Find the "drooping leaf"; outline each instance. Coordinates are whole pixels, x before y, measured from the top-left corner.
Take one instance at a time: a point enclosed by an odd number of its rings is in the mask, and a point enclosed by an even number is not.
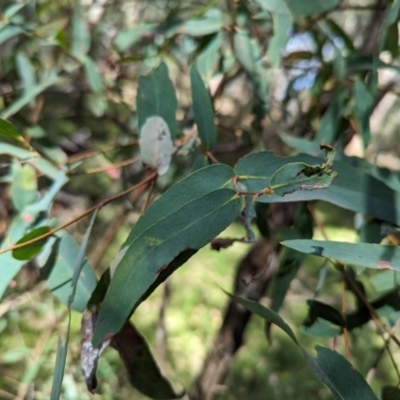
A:
[[[173,399],[182,397],[184,393],[178,394],[175,393],[171,385],[161,374],[156,363],[144,338],[137,330],[131,322],[127,321],[121,329],[111,340],[111,347],[117,350],[126,367],[131,384],[139,391],[153,399]]]
[[[149,117],[156,116],[162,117],[168,125],[171,133],[172,140],[174,140],[177,131],[176,118],[175,114],[177,106],[177,101],[175,91],[172,83],[168,75],[168,70],[165,63],[161,63],[154,71],[148,75],[139,77],[139,85],[137,93],[137,99],[138,124],[139,131]]]
[[[374,99],[372,95],[365,84],[361,80],[357,79],[354,84],[355,113],[357,121],[358,126],[358,130],[362,138],[364,146],[364,149],[366,149],[369,143],[371,134],[370,129],[370,124],[369,122],[372,110],[372,107],[374,103]]]
[[[52,388],[50,396],[50,400],[59,400],[61,395],[62,385],[64,374],[67,355],[69,338],[69,333],[70,321],[71,317],[69,316],[68,330],[64,340],[64,342],[59,335],[55,367],[54,368],[54,373],[53,377]]]
[[[41,240],[21,248],[13,250],[12,254],[15,259],[20,260],[30,260],[38,254],[42,249],[45,244],[47,239],[43,239]],[[33,230],[20,239],[16,244],[20,244],[36,238],[44,234],[49,233],[50,227],[46,226],[42,226]]]
[[[373,400],[377,400],[377,398],[363,377],[344,357],[336,352],[324,347],[316,346],[317,354],[317,358],[313,358],[305,349],[301,347],[289,325],[276,313],[270,309],[254,301],[228,294],[235,301],[242,305],[250,311],[258,315],[281,328],[298,346],[312,369],[323,383],[327,385],[336,400],[354,400],[358,399]]]
[[[74,301],[77,290],[78,283],[82,276],[82,271],[86,264],[86,267],[86,269],[90,270],[90,266],[87,266],[88,262],[85,258],[86,251],[88,243],[93,226],[95,220],[99,209],[96,209],[93,213],[92,217],[88,226],[86,230],[85,234],[78,252],[76,256],[75,264],[73,267],[73,272],[71,284],[72,290],[70,295],[68,299],[68,307],[70,307]],[[97,279],[95,279],[95,283],[97,284]],[[93,291],[95,287],[92,285]]]
[[[211,99],[207,90],[195,66],[192,66],[190,73],[192,95],[194,116],[197,126],[198,134],[203,146],[206,150],[210,150],[215,146],[217,133],[214,121],[214,114]]]
[[[221,165],[212,165],[195,172],[171,188],[152,204],[140,218],[121,248],[129,247],[116,269],[99,315],[99,322],[96,327],[93,340],[95,348],[101,343],[105,335],[109,333],[115,333],[121,328],[133,309],[151,286],[176,257],[187,252],[192,252],[204,246],[224,229],[238,216],[241,206],[241,200],[232,189],[225,188],[233,177],[233,172],[229,167]]]
[[[303,191],[297,191],[282,197],[274,193],[259,197],[257,201],[269,203],[280,202],[323,200],[334,204],[340,207],[372,216],[379,219],[391,222],[400,226],[400,192],[394,190],[361,169],[355,168],[347,164],[335,161],[334,169],[338,174],[329,187],[323,190]],[[246,156],[235,165],[235,172],[239,177],[239,181],[245,184],[250,192],[259,192],[269,186],[271,177],[278,169],[288,163],[295,162],[304,162],[310,165],[321,163],[321,159],[306,155],[302,155],[286,158],[277,157],[272,152],[261,152]]]
[[[53,264],[48,266],[48,270],[43,272],[48,283],[49,288],[52,292],[63,304],[68,305],[71,293],[71,287],[75,269],[78,254],[80,248],[74,240],[66,233],[62,233],[60,240],[56,242],[58,255]],[[96,286],[97,282],[96,275],[87,260],[83,266],[76,285],[76,291],[73,302],[70,306],[73,310],[80,312],[84,311],[92,293]]]
[[[158,175],[164,175],[168,170],[170,165],[172,154],[174,149],[170,130],[165,120],[158,116],[153,116],[147,118],[140,130],[140,153],[142,162],[157,170]]]
[[[214,8],[209,10],[202,18],[198,18],[190,19],[183,24],[180,28],[179,31],[184,34],[190,35],[195,37],[208,35],[219,31],[223,27],[224,23],[224,17],[220,9]]]
[[[82,338],[81,343],[80,353],[82,369],[87,387],[90,393],[94,394],[98,384],[96,376],[97,365],[99,357],[106,347],[110,344],[111,338],[106,339],[101,345],[100,348],[93,348],[92,341],[94,326],[97,319],[97,312],[85,311],[82,316],[81,327]]]
[[[301,252],[308,254],[316,255],[321,257],[332,258],[345,263],[356,265],[363,267],[378,269],[391,269],[400,271],[400,248],[395,246],[360,243],[337,242],[312,240],[290,240],[282,242],[283,245]]]
[[[285,1],[283,0],[257,0],[261,7],[271,13],[273,20],[273,36],[269,41],[268,46],[267,57],[269,62],[273,67],[277,67],[279,65],[281,58],[281,53],[284,49],[289,38],[289,32],[292,27],[293,20],[292,15]]]
[[[34,202],[38,197],[37,186],[36,171],[31,165],[27,164],[21,164],[18,162],[13,162],[11,170],[12,177],[11,192],[11,199],[14,207],[19,211],[23,211],[25,207]]]
[[[14,139],[19,141],[23,138],[21,136],[13,124],[5,119],[1,118],[0,119],[0,136],[9,139]]]
[[[311,16],[323,13],[335,7],[339,4],[339,0],[310,0],[306,2],[300,2],[296,0],[285,0],[286,3],[290,11],[294,18],[300,17]]]

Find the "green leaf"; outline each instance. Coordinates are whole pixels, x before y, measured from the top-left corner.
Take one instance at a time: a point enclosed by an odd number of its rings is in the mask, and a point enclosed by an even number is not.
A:
[[[172,83],[168,75],[168,70],[165,63],[161,63],[151,74],[139,77],[139,87],[137,93],[137,107],[139,131],[148,118],[154,116],[160,116],[166,121],[170,129],[170,130],[173,141],[177,132],[176,117],[175,115],[177,106],[177,101],[175,91]]]
[[[181,26],[180,31],[181,33],[189,35],[196,37],[208,35],[219,31],[223,27],[224,23],[224,19],[221,10],[215,8],[209,11],[203,18],[191,19],[187,21]]]
[[[10,25],[6,25],[0,29],[0,46],[8,40],[25,32],[23,29],[18,26]]]
[[[339,162],[335,160],[335,170],[338,174],[329,187],[323,190],[303,191],[296,191],[283,197],[274,193],[259,197],[257,201],[268,203],[279,202],[322,200],[332,203],[340,207],[372,216],[379,219],[391,222],[400,226],[400,192],[393,190],[361,169]],[[285,158],[278,157],[270,152],[261,152],[246,156],[235,165],[235,173],[240,176],[238,181],[242,183],[252,192],[258,192],[269,186],[271,177],[278,169],[290,162],[303,162],[311,165],[320,163],[321,159],[305,155],[301,155]]]
[[[323,13],[334,8],[339,4],[339,0],[308,0],[305,2],[300,2],[297,0],[285,0],[286,3],[290,11],[294,18],[301,17],[311,16]]]
[[[312,166],[304,163],[298,162],[296,163],[289,163],[280,168],[271,178],[270,185],[271,189],[277,194],[281,196],[292,193],[297,190],[311,190],[324,189],[331,185],[332,181],[338,174],[330,168],[325,168],[324,163],[322,166],[318,165]]]
[[[316,255],[321,257],[332,258],[342,262],[368,268],[381,269],[391,269],[400,271],[400,249],[396,246],[382,245],[362,243],[355,243],[309,240],[290,240],[282,242],[283,245],[298,251],[308,254]]]
[[[16,100],[9,106],[0,113],[0,117],[7,118],[15,114],[28,104],[49,87],[54,85],[59,79],[54,70],[51,70],[46,78],[45,78],[39,83],[35,85],[30,87],[30,90],[24,93]]]
[[[137,43],[139,40],[147,35],[150,35],[155,29],[157,25],[153,23],[149,23],[145,22],[146,23],[138,23],[135,27],[125,31],[120,32],[115,36],[114,42],[118,49],[122,52],[126,50],[130,47]]]
[[[184,393],[178,394],[175,393],[171,385],[161,374],[156,363],[144,338],[130,322],[126,322],[120,331],[113,337],[110,346],[117,350],[127,369],[130,381],[133,386],[142,393],[153,399],[173,399],[182,397]]]
[[[216,34],[214,38],[210,42],[204,50],[197,57],[195,63],[197,69],[202,77],[206,83],[210,81],[214,73],[218,70],[220,58],[219,53],[223,42],[222,38],[222,34]]]
[[[21,52],[19,52],[16,57],[16,64],[20,78],[22,82],[22,85],[25,95],[29,93],[30,89],[36,85],[36,80],[35,71],[31,62],[27,56]]]
[[[2,118],[0,118],[0,136],[4,137],[8,139],[14,139],[20,141],[23,139],[13,124],[6,120]]]
[[[84,66],[87,77],[91,88],[94,93],[98,94],[104,91],[104,87],[101,75],[100,74],[97,69],[97,67],[92,59],[88,56],[86,56],[84,60]]]
[[[93,214],[88,227],[86,230],[82,243],[79,249],[73,270],[73,274],[71,283],[72,291],[69,297],[68,302],[68,307],[70,307],[74,300],[77,290],[78,283],[82,275],[82,273],[85,263],[89,265],[85,259],[85,255],[88,243],[93,226],[95,220],[99,209],[96,209]],[[95,279],[95,284],[97,284],[97,279]],[[92,291],[89,295],[91,296]],[[88,302],[90,297],[89,297],[87,301]],[[90,267],[85,267],[90,269]],[[94,285],[92,290],[94,290]]]
[[[18,211],[23,211],[25,207],[35,202],[38,198],[37,185],[36,171],[32,166],[28,164],[22,165],[18,162],[13,162],[11,169],[12,178],[11,191],[11,197],[13,205]]]
[[[64,342],[63,343],[62,339],[59,335],[57,352],[56,359],[56,363],[54,368],[54,372],[52,386],[51,395],[50,400],[59,400],[61,393],[66,361],[68,348],[69,337],[71,318],[71,314],[69,314],[69,319],[67,331]]]
[[[383,50],[388,50],[391,54],[393,59],[397,58],[399,54],[399,44],[398,46],[399,39],[399,35],[397,23],[396,23],[389,26],[388,29],[385,43],[383,47]]]
[[[48,266],[49,270],[42,271],[47,280],[49,288],[52,292],[63,304],[68,305],[71,292],[71,286],[77,261],[76,257],[80,250],[80,248],[74,240],[66,233],[62,233],[60,240],[56,242],[57,250],[58,255],[52,264]],[[79,279],[76,285],[76,291],[74,299],[71,305],[71,309],[81,312],[85,310],[89,299],[97,283],[97,279],[93,269],[86,260],[79,275]]]
[[[79,59],[83,61],[90,47],[90,36],[84,17],[86,15],[83,10],[80,2],[75,2],[72,17],[72,30],[71,53],[73,54]]]
[[[289,31],[291,30],[293,21],[291,12],[290,11],[284,0],[256,0],[260,5],[263,8],[272,14],[273,24],[273,36],[269,41],[268,45],[267,58],[272,67],[276,67],[279,65],[281,58],[281,53],[284,49],[289,38]]]
[[[400,389],[396,387],[392,386],[384,386],[381,390],[381,400],[399,400],[400,398]]]
[[[194,251],[204,246],[230,224],[240,214],[241,200],[232,189],[227,188],[234,176],[232,169],[223,165],[213,165],[197,171],[187,177],[166,192],[146,210],[132,230],[122,248],[127,249],[116,269],[99,315],[99,322],[94,332],[93,343],[95,347],[99,346],[106,334],[115,333],[122,327],[132,310],[139,302],[148,289],[157,279],[160,273],[164,270],[182,253]]]
[[[344,87],[337,87],[334,92],[333,97],[328,107],[321,120],[319,127],[315,136],[314,141],[319,144],[322,143],[329,144],[333,144],[336,139],[342,128],[342,115],[345,109],[346,104],[347,92]]]
[[[34,257],[41,251],[47,240],[46,238],[21,248],[13,250],[12,253],[13,257],[18,260],[30,260]],[[50,227],[46,226],[42,226],[33,230],[20,239],[16,244],[20,244],[36,238],[50,231]]]
[[[207,90],[195,66],[192,66],[190,73],[192,95],[194,116],[199,136],[203,146],[206,150],[210,150],[215,146],[217,133],[214,121],[214,114],[211,99]]]
[[[374,99],[372,95],[365,84],[361,80],[357,79],[354,84],[355,114],[358,126],[358,130],[363,140],[364,148],[366,149],[369,143],[371,134],[369,121],[372,110],[374,103]]]
[[[299,347],[310,366],[323,383],[327,384],[335,399],[340,400],[377,400],[377,398],[363,377],[344,357],[336,352],[324,347],[316,346],[317,354],[317,358],[315,359],[309,355],[305,349],[301,347],[289,325],[276,313],[270,309],[254,301],[232,295],[227,293],[231,298],[249,310],[281,328]]]

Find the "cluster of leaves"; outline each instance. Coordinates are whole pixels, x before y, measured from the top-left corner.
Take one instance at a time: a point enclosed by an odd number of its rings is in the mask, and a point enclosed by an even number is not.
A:
[[[389,50],[393,58],[398,56],[397,42],[391,37],[397,30],[400,2],[395,0],[387,7],[381,34],[374,53],[365,58],[329,14],[340,7],[339,1],[311,1],[300,7],[296,1],[257,0],[251,6],[244,2],[226,12],[210,5],[198,9],[185,19],[188,11],[177,6],[170,9],[164,23],[146,22],[115,35],[113,42],[121,62],[143,59],[154,69],[139,79],[136,101],[137,130],[140,134],[140,158],[146,166],[137,173],[139,183],[89,209],[80,218],[94,213],[81,246],[49,215],[55,198],[79,164],[69,163],[64,151],[47,140],[51,135],[44,119],[39,123],[41,98],[50,87],[62,87],[65,73],[71,83],[75,72],[88,86],[89,93],[85,93],[85,105],[92,116],[106,120],[114,117],[110,104],[118,86],[111,74],[101,74],[93,56],[97,50],[90,44],[95,33],[84,18],[80,3],[76,2],[70,17],[42,27],[29,1],[12,5],[4,12],[0,34],[0,45],[10,46],[15,55],[21,91],[0,113],[1,154],[12,160],[2,181],[10,184],[11,199],[15,214],[0,247],[0,297],[25,263],[33,261],[55,296],[71,310],[83,312],[82,362],[89,391],[96,389],[96,366],[102,350],[109,345],[117,350],[126,365],[132,384],[143,393],[154,398],[175,398],[179,396],[160,373],[143,337],[128,320],[137,308],[170,275],[242,214],[251,241],[251,220],[257,213],[252,206],[269,203],[325,201],[371,218],[362,229],[378,232],[384,220],[393,228],[400,224],[400,183],[396,176],[361,159],[347,157],[342,153],[341,132],[347,122],[354,119],[365,148],[370,140],[369,116],[377,94],[377,69],[397,67],[382,62],[379,57],[383,50]],[[400,304],[397,283],[400,255],[396,247],[381,243],[382,236],[356,244],[314,240],[298,231],[282,242],[286,249],[275,284],[271,309],[245,299],[233,298],[248,309],[283,329],[300,348],[312,369],[337,399],[377,399],[364,379],[343,356],[325,347],[318,347],[316,360],[302,349],[292,331],[277,313],[302,260],[297,252],[337,260],[334,265],[343,275],[358,301],[358,310],[346,315],[326,303],[309,300],[309,315],[304,325],[307,331],[317,336],[333,337],[358,327],[373,319],[400,345],[391,328]],[[316,114],[319,101],[326,92],[325,86],[333,80],[335,85],[330,102],[312,139],[299,138],[295,135],[281,135],[282,140],[300,154],[285,158],[268,151],[252,153],[230,166],[216,163],[213,153],[218,141],[212,98],[206,86],[217,71],[224,75],[222,87],[243,71],[252,85],[254,94],[254,131],[260,133],[262,120],[268,115],[272,72],[281,62],[292,29],[309,23],[316,50],[305,54],[292,53],[283,57],[284,62],[301,61],[319,65],[312,89],[314,103],[308,111],[310,120]],[[185,150],[191,154],[193,171],[167,190],[141,215],[110,267],[99,280],[85,255],[96,214],[110,202],[141,187],[154,183],[157,177],[168,173],[182,147],[178,140],[185,142]],[[167,49],[174,60],[174,46],[182,35],[196,45],[187,61],[195,61],[190,71],[193,117],[197,132],[191,137],[182,135],[176,120],[178,103],[167,65],[159,62]],[[390,269],[392,286],[382,297],[369,303],[362,285],[343,264],[355,265],[361,268]],[[60,342],[51,398],[59,398],[69,338],[67,333],[65,340]],[[272,32],[265,52],[259,37],[251,33],[255,23],[261,32]],[[294,72],[287,89],[287,102],[303,76]],[[38,182],[41,175],[51,181],[46,194],[41,197]],[[336,57],[327,62],[324,53],[329,44]],[[12,70],[14,63],[5,57],[6,73]],[[67,41],[66,28],[69,24],[72,41]],[[63,65],[58,69],[43,62],[48,57],[54,66]],[[383,310],[388,319],[385,323],[378,314]],[[148,46],[138,46],[146,40],[152,43]],[[341,39],[341,47],[330,43]],[[325,159],[317,156],[325,150]]]

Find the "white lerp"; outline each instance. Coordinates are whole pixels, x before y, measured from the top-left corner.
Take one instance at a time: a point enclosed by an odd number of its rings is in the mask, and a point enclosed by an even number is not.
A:
[[[170,131],[168,126],[164,119],[158,116],[152,116],[147,118],[140,131],[140,148],[142,162],[157,170],[158,175],[162,175],[167,172],[171,161],[171,156],[174,149]]]

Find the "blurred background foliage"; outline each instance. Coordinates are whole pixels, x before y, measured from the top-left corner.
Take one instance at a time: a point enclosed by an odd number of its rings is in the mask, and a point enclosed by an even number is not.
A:
[[[171,0],[40,0],[0,1],[0,117],[11,120],[42,161],[30,164],[23,147],[2,138],[0,145],[0,237],[4,237],[14,215],[31,201],[43,196],[61,167],[69,166],[69,180],[57,194],[49,214],[61,224],[72,219],[91,206],[141,180],[144,173],[139,163],[136,99],[139,78],[165,61],[178,96],[177,154],[167,174],[157,181],[153,198],[205,161],[193,138],[193,112],[191,108],[189,67],[195,63],[209,90],[214,108],[219,141],[211,153],[221,162],[234,165],[238,159],[251,151],[265,149],[287,156],[295,150],[313,154],[320,142],[331,143],[346,155],[364,158],[374,165],[400,171],[399,88],[398,1],[370,0],[280,1],[258,0],[195,1]],[[236,243],[231,248],[217,252],[204,248],[139,307],[132,319],[148,341],[163,372],[178,387],[190,388],[200,373],[221,326],[228,301],[220,286],[230,291],[235,285],[237,266],[249,251],[249,244]],[[59,333],[66,331],[66,309],[48,290],[35,264],[29,261],[9,283],[0,306],[0,399],[49,399]],[[330,393],[310,371],[300,353],[284,334],[273,328],[271,344],[265,340],[263,321],[254,316],[245,331],[244,344],[233,359],[226,360],[224,379],[209,389],[206,399],[331,399]],[[316,343],[334,347],[344,354],[343,338],[314,338],[300,328],[307,315],[307,299],[313,298],[324,280],[318,299],[342,309],[341,277],[331,266],[321,267],[321,259],[309,256],[292,282],[281,313],[296,330],[302,344],[311,351]],[[98,277],[106,269],[145,206],[147,196],[116,201],[98,215],[88,247],[88,258]],[[373,323],[351,333],[351,360],[378,393],[382,385],[398,385],[399,376]],[[322,202],[313,203],[314,237],[354,242],[358,240],[361,216]],[[145,398],[131,387],[118,354],[108,349],[99,362],[100,399]],[[74,312],[62,399],[89,399],[79,360],[80,314]],[[385,284],[371,285],[371,271],[361,278],[371,299],[377,296]],[[81,220],[66,231],[81,243],[87,222]],[[243,228],[236,223],[221,236],[243,237]],[[375,235],[383,229],[379,222],[362,235]],[[346,292],[347,311],[355,308],[355,299]],[[400,362],[400,351],[391,345],[394,361]],[[383,233],[374,241],[386,240]],[[261,300],[268,303],[267,294]]]

